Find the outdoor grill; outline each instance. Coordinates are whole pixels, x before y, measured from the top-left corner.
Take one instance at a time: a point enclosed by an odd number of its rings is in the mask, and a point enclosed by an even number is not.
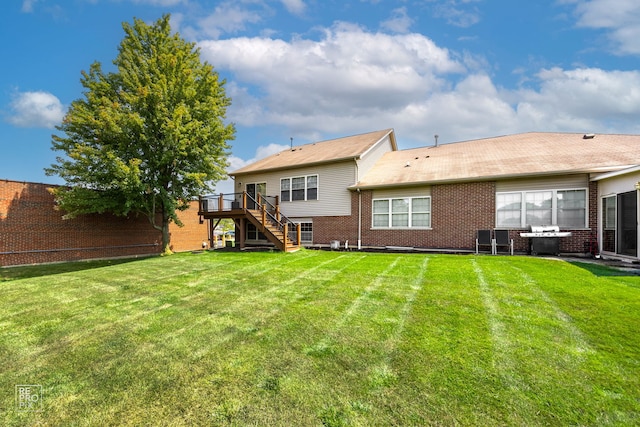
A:
[[[521,233],[520,236],[529,238],[529,250],[532,255],[543,254],[548,254],[559,255],[559,239],[565,237],[571,236],[571,232],[561,232],[558,226],[530,226],[530,231]]]

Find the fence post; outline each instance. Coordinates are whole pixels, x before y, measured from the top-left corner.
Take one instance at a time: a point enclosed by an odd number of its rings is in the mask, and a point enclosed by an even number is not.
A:
[[[296,225],[296,233],[297,245],[300,246],[301,242],[301,225],[302,224],[298,223]]]
[[[246,210],[247,208],[247,195],[246,191],[243,191],[242,196],[242,206],[243,210]]]
[[[219,211],[223,211],[224,199],[222,192],[219,196]]]
[[[262,205],[261,207],[262,215],[262,222],[263,232],[266,228],[266,205]]]

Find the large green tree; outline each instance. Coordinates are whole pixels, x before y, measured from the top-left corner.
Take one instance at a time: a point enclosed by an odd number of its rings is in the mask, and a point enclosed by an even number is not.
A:
[[[56,128],[63,134],[52,136],[52,149],[65,153],[46,172],[63,178],[68,185],[53,190],[58,204],[68,218],[83,214],[108,212],[119,215],[145,214],[155,228],[162,231],[163,251],[170,252],[169,223],[181,225],[176,212],[188,208],[188,202],[225,177],[229,147],[228,142],[234,138],[234,125],[224,123],[227,108],[232,100],[225,95],[224,84],[211,65],[201,61],[199,48],[170,31],[169,15],[165,15],[151,26],[138,19],[123,25],[125,34],[114,62],[117,71],[104,73],[99,62],[92,63],[89,72],[83,71],[81,80],[84,97],[72,103],[61,125]]]

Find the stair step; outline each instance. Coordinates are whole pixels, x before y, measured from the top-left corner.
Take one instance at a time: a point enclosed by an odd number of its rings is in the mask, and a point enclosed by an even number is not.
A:
[[[280,248],[286,247],[286,252],[294,252],[300,249],[300,246],[295,244],[289,237],[284,235],[283,231],[280,230],[278,226],[268,221],[264,226],[268,239],[272,240],[269,235],[273,237],[278,242],[272,241],[273,243]],[[247,209],[247,213],[255,220],[260,223],[262,222],[262,211],[255,209]]]

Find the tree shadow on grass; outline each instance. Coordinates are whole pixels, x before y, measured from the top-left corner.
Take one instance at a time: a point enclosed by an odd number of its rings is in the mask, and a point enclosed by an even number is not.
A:
[[[129,258],[102,260],[75,261],[62,263],[19,266],[4,267],[0,268],[0,283],[14,280],[60,274],[99,268],[133,262],[143,259],[139,257],[137,258]]]
[[[613,265],[608,265],[599,263],[579,262],[570,262],[571,264],[586,270],[590,272],[594,275],[600,277],[623,276],[640,276],[640,269],[620,266],[620,267]]]

